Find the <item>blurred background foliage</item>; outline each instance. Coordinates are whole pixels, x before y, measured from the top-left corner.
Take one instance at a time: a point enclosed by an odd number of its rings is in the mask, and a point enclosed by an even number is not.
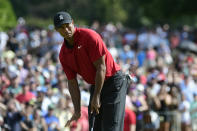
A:
[[[16,18],[23,17],[27,20],[27,24],[41,26],[48,26],[48,24],[52,23],[52,19],[55,13],[62,10],[70,12],[74,18],[75,22],[90,25],[96,20],[103,24],[110,22],[116,23],[119,22],[129,27],[136,28],[143,26],[152,26],[156,24],[163,24],[167,23],[173,26],[182,26],[183,24],[187,24],[193,26],[197,26],[197,7],[196,9],[197,1],[195,0],[54,0],[0,0],[0,27],[5,27],[13,26],[16,22]]]
[[[2,30],[6,30],[6,29],[14,27],[16,24],[16,16],[14,10],[13,12],[13,8],[11,4],[8,0],[0,0],[0,31]]]

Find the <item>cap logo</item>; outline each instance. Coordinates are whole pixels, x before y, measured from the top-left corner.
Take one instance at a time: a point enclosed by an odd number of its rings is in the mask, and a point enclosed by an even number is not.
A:
[[[63,20],[64,19],[62,15],[60,15],[59,18],[61,20]]]

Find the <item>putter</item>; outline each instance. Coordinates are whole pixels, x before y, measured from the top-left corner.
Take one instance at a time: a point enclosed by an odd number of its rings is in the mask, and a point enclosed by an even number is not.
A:
[[[94,111],[91,115],[91,121],[90,125],[91,123],[90,127],[91,125],[90,131],[93,131],[94,127],[95,119],[96,113]]]

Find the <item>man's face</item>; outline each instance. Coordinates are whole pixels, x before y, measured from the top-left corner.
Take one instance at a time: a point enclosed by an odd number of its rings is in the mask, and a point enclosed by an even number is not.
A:
[[[74,29],[75,30],[73,22],[72,23],[68,23],[61,25],[61,27],[55,29],[66,39],[71,39],[74,33]]]
[[[23,88],[23,94],[27,94],[25,93],[29,92],[29,86],[27,85],[26,84]]]

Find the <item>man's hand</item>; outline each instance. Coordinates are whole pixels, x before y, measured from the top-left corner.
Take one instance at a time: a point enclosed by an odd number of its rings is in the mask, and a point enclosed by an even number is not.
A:
[[[100,102],[100,95],[93,95],[93,97],[91,101],[91,115],[94,111],[96,114],[99,114],[99,109],[101,105]]]
[[[81,116],[81,112],[75,112],[71,118],[72,119],[68,120],[65,126],[66,128],[66,126],[70,126],[71,122],[73,121],[77,121]]]

